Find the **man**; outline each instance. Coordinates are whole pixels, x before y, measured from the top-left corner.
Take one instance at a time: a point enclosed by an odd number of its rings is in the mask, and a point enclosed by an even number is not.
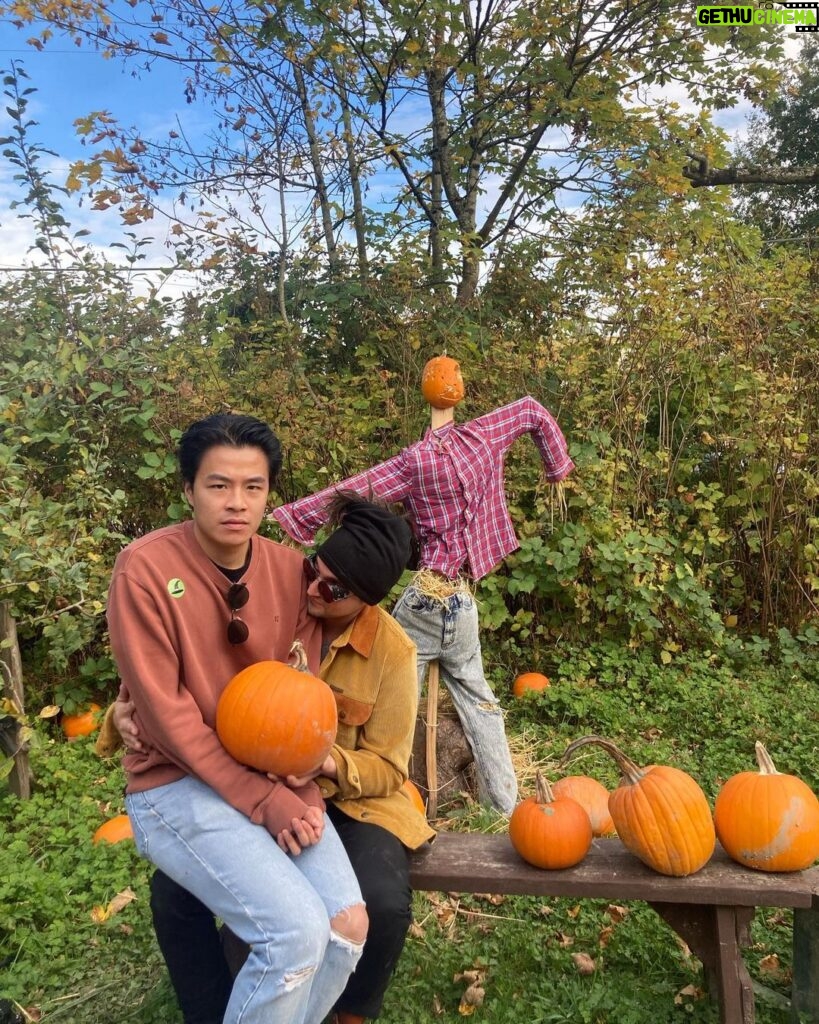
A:
[[[131,543],[117,558],[109,593],[108,616],[112,648],[143,745],[125,756],[126,804],[138,850],[221,918],[250,948],[250,955],[235,980],[223,1017],[225,1024],[316,1024],[331,1010],[360,957],[368,921],[358,884],[334,828],[325,816],[323,797],[313,780],[296,785],[270,778],[235,761],[220,744],[214,728],[216,705],[224,686],[238,671],[259,660],[284,659],[295,636],[302,640],[316,665],[319,639],[316,623],[306,615],[307,589],[298,553],[257,536],[270,488],[282,461],[278,441],[266,425],[251,417],[220,414],[195,423],[182,435],[178,454],[185,496],[193,512],[193,520],[155,531]]]
[[[413,536],[407,521],[375,503],[344,493],[335,499],[328,517],[336,529],[311,557],[304,560],[309,614],[322,624],[322,660],[320,674],[336,693],[339,724],[335,745],[317,774],[322,795],[330,801],[327,814],[339,834],[361,884],[371,925],[360,962],[336,1005],[335,1020],[340,1024],[356,1024],[379,1015],[385,991],[402,949],[411,918],[408,852],[435,836],[422,815],[414,809],[402,786],[407,777],[417,706],[414,646],[392,617],[377,606],[397,582],[411,558]],[[153,885],[152,905],[155,928],[188,1024],[219,1021],[226,984],[224,960],[213,952],[216,944],[213,917],[201,903],[157,872]],[[139,741],[122,708],[117,718],[129,745]],[[299,788],[307,780],[290,778],[287,782]]]

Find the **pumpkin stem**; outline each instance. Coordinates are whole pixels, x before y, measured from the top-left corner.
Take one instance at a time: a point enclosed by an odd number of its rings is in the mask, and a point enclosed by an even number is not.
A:
[[[615,761],[626,780],[632,785],[640,781],[645,775],[645,771],[620,750],[612,741],[594,735],[590,735],[576,740],[569,744],[561,757],[560,764],[564,765],[578,749],[588,745],[597,745],[606,751]]]
[[[306,653],[303,645],[301,641],[296,639],[291,646],[288,659],[294,669],[301,672],[305,673],[309,672]]]
[[[539,770],[536,773],[535,785],[536,789],[536,801],[540,804],[550,804],[554,802],[555,798],[551,787],[546,777],[545,778]]]
[[[763,744],[760,741],[756,741],[755,746],[756,759],[760,770],[760,774],[765,775],[769,775],[780,774],[775,768],[773,761]]]

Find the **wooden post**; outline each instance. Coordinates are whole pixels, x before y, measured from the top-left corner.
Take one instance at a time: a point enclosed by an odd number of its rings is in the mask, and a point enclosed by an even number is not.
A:
[[[438,713],[439,679],[439,664],[436,659],[429,664],[427,688],[426,745],[426,773],[428,794],[427,803],[427,818],[432,819],[437,818],[438,802],[437,750]]]
[[[793,934],[793,972],[791,1010],[791,1021],[795,1024],[815,1024],[819,1019],[819,897],[814,896],[815,909],[799,908],[794,909]]]
[[[13,703],[18,713],[22,715],[24,711],[24,699],[22,665],[15,622],[8,602],[2,601],[0,605],[0,674],[2,678],[1,693]],[[18,743],[19,725],[10,732],[14,745],[14,766],[9,777],[9,785],[12,792],[22,799],[29,799],[31,795],[31,774],[26,743]]]

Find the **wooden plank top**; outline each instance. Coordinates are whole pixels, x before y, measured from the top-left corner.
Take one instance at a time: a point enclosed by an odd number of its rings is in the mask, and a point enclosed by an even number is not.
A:
[[[595,839],[587,857],[573,868],[562,870],[542,870],[529,865],[516,853],[507,834],[493,834],[441,832],[433,843],[414,853],[411,858],[410,881],[414,889],[432,891],[576,897],[715,905],[819,908],[819,866],[793,873],[764,873],[734,863],[719,845],[709,863],[698,872],[681,879],[658,874],[629,853],[618,839]]]

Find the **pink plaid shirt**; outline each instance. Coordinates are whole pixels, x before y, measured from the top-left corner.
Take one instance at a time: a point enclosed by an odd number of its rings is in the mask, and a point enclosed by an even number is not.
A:
[[[450,423],[426,433],[423,439],[386,461],[312,495],[275,509],[272,514],[291,537],[303,545],[312,542],[318,529],[326,522],[326,506],[339,489],[352,490],[366,497],[372,494],[388,502],[403,502],[416,523],[421,544],[421,565],[453,579],[460,571],[479,581],[519,545],[506,505],[503,474],[505,453],[519,436],[529,433],[539,449],[548,482],[559,482],[574,469],[563,434],[553,416],[533,398],[527,396],[464,424]]]

